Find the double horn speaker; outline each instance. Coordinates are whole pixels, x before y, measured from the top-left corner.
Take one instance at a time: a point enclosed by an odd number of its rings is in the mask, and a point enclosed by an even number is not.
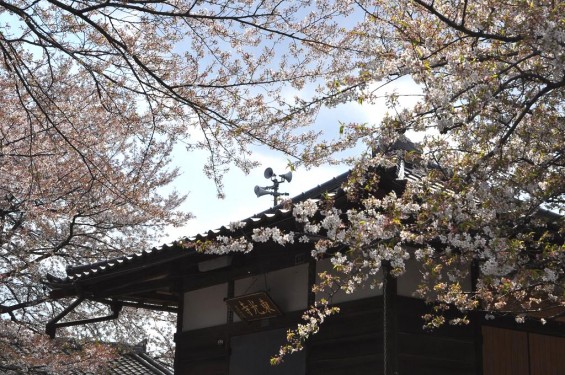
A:
[[[280,177],[284,180],[288,182],[291,182],[292,178],[292,172],[287,172],[287,173],[279,175],[279,177]]]
[[[265,195],[271,194],[271,192],[266,189],[259,186],[255,186],[254,191],[257,197],[259,197]]]
[[[267,179],[271,179],[275,174],[272,168],[268,167],[270,168],[266,168],[264,172],[264,177]],[[292,178],[292,172],[287,172],[287,173],[279,175],[283,180],[287,182],[291,182]]]

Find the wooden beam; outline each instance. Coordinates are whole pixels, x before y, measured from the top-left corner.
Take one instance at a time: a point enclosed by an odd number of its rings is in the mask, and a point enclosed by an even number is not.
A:
[[[85,298],[81,296],[74,301],[68,306],[60,313],[48,322],[46,326],[46,334],[50,336],[51,339],[55,338],[57,325],[56,327],[57,322],[63,318],[76,308],[79,304],[83,302]]]
[[[233,333],[234,317],[234,312],[227,303],[226,305],[226,315],[227,313],[226,322],[226,328],[224,332],[224,341],[223,346],[226,352],[227,353],[231,353],[231,338]],[[235,281],[232,279],[228,281],[227,295],[226,299],[234,298],[235,294]],[[226,355],[225,359],[225,363],[226,373],[230,374],[229,373],[230,361],[230,355]]]
[[[471,313],[472,324],[474,335],[475,363],[475,367],[476,375],[483,375],[483,342],[482,327],[481,322],[482,318],[481,313],[475,312]],[[478,260],[474,259],[471,264],[471,269],[470,273],[471,277],[471,286],[473,294],[477,289],[477,285],[480,274],[480,266]]]
[[[174,281],[169,278],[164,278],[162,279],[153,280],[142,282],[135,282],[124,284],[116,284],[117,287],[100,289],[98,288],[91,290],[92,294],[96,297],[107,298],[115,296],[136,295],[148,292],[152,292],[158,290],[163,290],[170,291],[174,285]]]
[[[178,313],[179,309],[176,307],[171,305],[167,305],[159,304],[158,302],[154,303],[139,302],[123,300],[117,300],[124,306],[151,310]]]
[[[81,296],[76,300],[72,303],[64,310],[54,318],[48,322],[46,328],[46,332],[52,339],[55,337],[57,328],[67,327],[87,324],[111,320],[118,318],[118,317],[123,305],[121,302],[113,301],[109,303],[112,313],[112,314],[106,316],[95,318],[72,321],[65,322],[59,323],[58,321],[62,319],[79,305],[83,300],[84,302],[84,297]]]
[[[315,285],[316,281],[317,272],[316,270],[317,262],[314,258],[310,257],[309,260],[308,266],[307,297],[307,305],[310,306],[314,304],[315,303],[315,299],[316,297],[314,292],[313,291],[313,286]]]
[[[182,280],[178,280],[175,284],[175,289],[177,293],[177,303],[178,307],[177,314],[177,327],[176,332],[177,334],[181,333],[183,328],[182,328],[184,316],[184,294],[182,286]]]
[[[183,275],[183,289],[185,292],[195,290],[202,289],[210,286],[229,282],[231,280],[236,280],[246,278],[252,275],[262,274],[294,266],[296,265],[295,259],[297,254],[303,254],[309,257],[309,250],[306,252],[303,248],[299,250],[289,249],[277,245],[275,249],[262,249],[250,254],[245,254],[240,257],[234,258],[233,264],[229,267],[220,269]]]
[[[178,300],[177,295],[165,295],[157,293],[151,292],[142,292],[144,293],[132,294],[133,293],[122,295],[112,295],[110,298],[118,300],[122,300],[126,301],[130,300],[133,301],[137,301],[141,303],[173,306],[177,306]]]
[[[391,273],[392,267],[389,262],[383,262],[382,266],[384,275],[383,282],[383,349],[384,347],[383,359],[384,375],[398,375],[398,360],[397,337],[397,279]]]

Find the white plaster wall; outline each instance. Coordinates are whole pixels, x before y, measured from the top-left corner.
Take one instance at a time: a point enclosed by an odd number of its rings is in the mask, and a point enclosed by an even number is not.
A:
[[[341,290],[334,295],[331,302],[334,303],[339,303],[356,300],[382,295],[382,288],[375,287],[373,290],[367,285],[362,288],[356,289],[354,293],[350,294],[345,293],[345,291]],[[317,262],[316,267],[316,274],[317,272],[316,282],[320,281],[318,274],[325,271],[331,274],[335,272],[329,259],[324,259]],[[383,279],[382,271],[380,271],[370,279],[373,281],[377,281],[377,285],[381,283]],[[316,300],[319,300],[323,298],[328,299],[328,295],[325,293],[316,293]]]
[[[299,310],[303,310],[307,307],[308,285],[308,263],[300,265],[242,279],[235,281],[234,290],[234,296],[238,296],[261,291],[267,291],[269,295],[282,312],[287,312]],[[234,321],[240,321],[235,313]]]
[[[406,261],[406,272],[397,279],[397,294],[401,296],[412,297],[416,297],[415,292],[422,278],[421,267],[420,263],[413,258],[413,251],[411,251],[411,258]],[[353,294],[347,294],[343,291],[339,291],[333,298],[332,303],[338,303],[361,299],[375,296],[382,295],[382,288],[370,289],[367,285],[366,287],[358,289]],[[325,259],[317,262],[317,274],[326,271],[333,274],[333,267],[329,259]],[[471,280],[470,274],[466,279],[461,281],[462,290],[467,292],[471,291]],[[379,284],[383,281],[383,277],[382,269],[373,279]],[[316,300],[323,298],[328,298],[327,294],[316,294]],[[448,270],[454,268],[454,266],[449,267],[445,267],[443,272],[446,278]],[[317,276],[316,281],[319,282],[319,277]]]
[[[406,261],[406,272],[397,279],[397,291],[398,295],[410,297],[416,297],[415,292],[422,279],[421,263],[414,259],[413,251],[411,251],[411,258]],[[471,290],[471,283],[470,272],[468,277],[460,282],[462,287],[463,291],[470,292]],[[450,269],[455,269],[455,266],[445,266],[443,272],[443,274],[447,281],[447,274]]]
[[[402,296],[411,297],[416,297],[414,294],[421,279],[420,263],[416,261],[413,257],[413,252],[411,252],[411,258],[406,261],[406,272],[401,276],[397,278],[397,294]]]
[[[227,320],[227,308],[224,300],[227,296],[227,283],[223,283],[218,285],[184,293],[183,331],[186,331],[226,324]]]

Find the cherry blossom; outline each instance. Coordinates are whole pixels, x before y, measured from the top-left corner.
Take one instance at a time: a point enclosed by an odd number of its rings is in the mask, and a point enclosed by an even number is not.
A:
[[[466,324],[468,310],[481,309],[491,318],[499,314],[514,314],[518,322],[543,316],[544,322],[553,318],[552,309],[564,306],[563,293],[565,276],[564,219],[565,186],[564,53],[563,3],[551,1],[528,2],[466,1],[377,1],[356,1],[352,9],[363,15],[349,32],[357,37],[351,44],[356,50],[343,52],[357,69],[344,70],[317,88],[320,102],[329,107],[354,101],[369,105],[386,95],[388,112],[381,123],[364,125],[341,123],[339,139],[323,140],[304,153],[301,163],[316,165],[321,161],[331,161],[341,151],[364,141],[368,147],[367,153],[355,158],[349,181],[344,187],[353,207],[343,212],[327,209],[327,204],[313,201],[296,204],[293,215],[303,226],[302,240],[311,239],[313,257],[330,257],[338,274],[322,284],[331,290],[341,289],[350,292],[371,281],[365,276],[379,270],[384,261],[391,265],[393,276],[402,277],[408,259],[414,259],[419,265],[422,278],[416,294],[435,304],[431,312],[424,317],[427,327],[436,327],[447,322],[442,313],[452,305],[462,313],[449,323]],[[401,77],[411,77],[419,86],[419,99],[413,107],[401,108],[398,93],[386,93],[386,87]],[[406,188],[382,196],[378,188],[382,172],[398,166],[397,179],[406,181]],[[419,145],[399,150],[396,144],[406,144],[405,135],[418,136]],[[461,282],[469,277],[474,276],[473,290],[464,290]],[[300,347],[292,337],[293,346],[281,355]]]
[[[512,312],[521,321],[563,305],[564,256],[565,149],[564,93],[565,73],[563,2],[547,0],[533,1],[458,0],[448,1],[222,1],[104,2],[19,0],[0,4],[0,95],[3,104],[0,110],[1,228],[0,251],[1,313],[36,329],[61,307],[49,304],[40,282],[48,271],[63,277],[65,265],[93,262],[144,248],[156,237],[155,228],[180,224],[190,216],[176,211],[183,197],[175,193],[167,197],[157,192],[179,173],[168,167],[173,145],[182,143],[188,151],[203,149],[210,155],[203,171],[217,183],[219,197],[223,195],[222,176],[229,164],[248,171],[259,163],[252,151],[260,145],[282,153],[295,168],[343,161],[342,153],[366,145],[367,152],[345,160],[353,167],[345,190],[351,203],[347,208],[332,207],[332,201],[302,202],[292,209],[301,230],[286,234],[272,227],[256,231],[250,239],[236,236],[242,224],[230,224],[234,235],[195,245],[201,250],[221,254],[232,251],[250,252],[254,241],[274,241],[287,247],[295,241],[310,242],[314,258],[332,257],[339,274],[326,277],[318,287],[353,292],[387,263],[395,276],[402,277],[410,258],[419,263],[422,279],[417,294],[437,304],[426,320],[431,327],[446,323],[442,311],[454,305],[462,314],[451,323],[465,323],[468,310],[481,308],[490,316]],[[313,125],[321,109],[339,111],[341,104],[375,105],[385,98],[385,118],[375,124],[348,122],[347,113],[337,114],[335,123]],[[313,306],[291,347],[296,348],[333,309],[329,305]],[[401,94],[387,89],[404,77],[416,83],[416,104],[402,107]],[[378,189],[382,173],[400,165],[397,176],[407,187],[384,193]],[[405,135],[421,138],[418,146],[399,150]],[[474,272],[474,290],[464,292],[460,281]]]

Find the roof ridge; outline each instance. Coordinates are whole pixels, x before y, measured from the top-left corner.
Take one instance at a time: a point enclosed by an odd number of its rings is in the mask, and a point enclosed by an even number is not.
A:
[[[136,353],[135,355],[135,359],[139,361],[146,366],[148,366],[148,365],[153,367],[157,370],[164,375],[173,375],[173,372],[164,365],[157,360],[153,358],[143,351],[142,353]]]

